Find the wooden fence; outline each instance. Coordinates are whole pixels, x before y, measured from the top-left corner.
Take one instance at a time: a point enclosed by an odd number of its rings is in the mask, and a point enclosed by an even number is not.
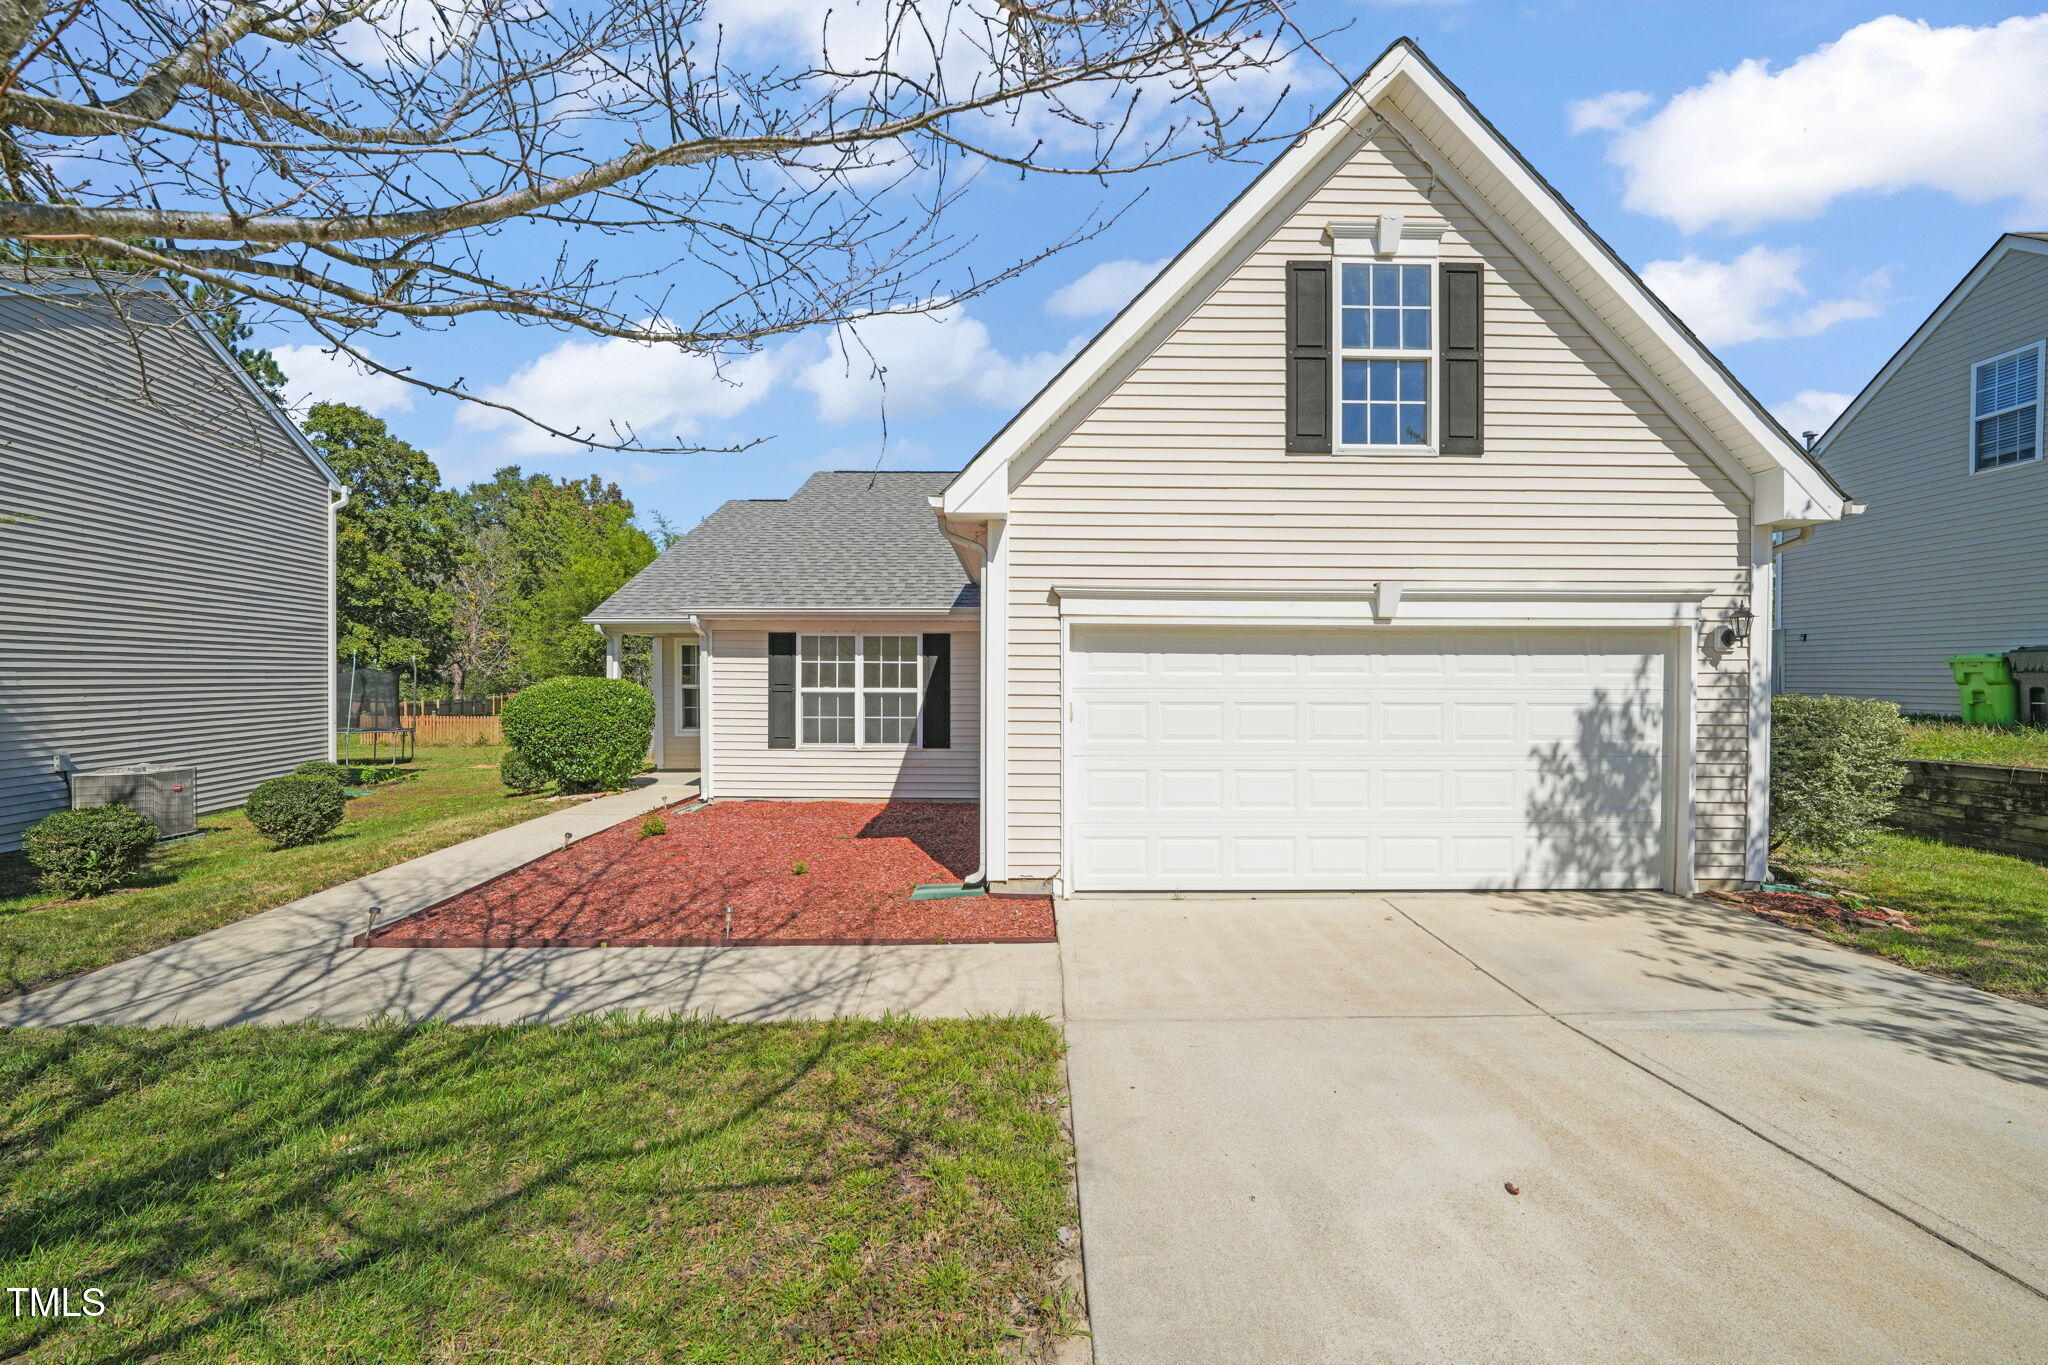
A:
[[[426,746],[468,746],[503,743],[503,736],[500,718],[505,696],[451,700],[401,701],[401,710],[406,723],[414,729],[416,744]]]
[[[1909,777],[1888,823],[1907,832],[1948,842],[2040,861],[2048,861],[2048,770],[1915,760],[1908,763]]]

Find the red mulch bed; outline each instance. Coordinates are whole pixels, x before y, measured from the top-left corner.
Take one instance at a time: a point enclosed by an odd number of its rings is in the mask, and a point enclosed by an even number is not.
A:
[[[723,946],[753,944],[1043,943],[1055,941],[1052,901],[1045,896],[999,896],[912,901],[909,892],[919,884],[960,881],[977,863],[977,808],[974,804],[906,801],[880,803],[731,801],[683,815],[681,806],[663,813],[668,833],[641,838],[637,816],[355,940],[358,947],[456,947]]]
[[[1759,891],[1707,892],[1708,898],[1740,907],[1767,919],[1796,928],[1814,928],[1817,921],[1827,921],[1850,928],[1918,930],[1918,926],[1899,911],[1872,905],[1852,907],[1832,898],[1800,892]]]

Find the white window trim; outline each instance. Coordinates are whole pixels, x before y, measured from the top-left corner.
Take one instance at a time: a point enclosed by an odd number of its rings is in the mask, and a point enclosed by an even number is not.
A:
[[[1969,372],[1968,423],[1965,453],[1967,472],[1973,475],[2003,472],[2038,465],[2043,459],[2044,412],[2048,412],[2048,343],[2036,342],[1972,363]],[[1984,418],[2025,406],[2024,402],[1989,414],[1978,414],[1976,407],[1977,377],[1981,368],[2030,352],[2036,356],[2036,389],[2032,400],[2036,416],[2034,456],[2011,463],[1980,467],[1977,462],[1977,423]]]
[[[796,747],[800,749],[906,751],[922,748],[923,699],[925,694],[926,670],[921,634],[914,631],[889,631],[857,632],[822,630],[798,634],[795,712]],[[805,741],[803,696],[808,692],[847,692],[846,688],[807,688],[801,682],[806,640],[850,635],[857,641],[853,660],[854,740],[848,744]],[[869,691],[864,676],[868,640],[874,638],[907,638],[914,641],[915,682],[912,688],[875,688],[876,692],[894,694],[909,691],[913,694],[913,736],[907,743],[870,743],[865,740],[865,698]]]
[[[675,737],[701,736],[705,695],[703,683],[704,651],[699,640],[677,640],[672,654],[674,679],[670,695],[675,717],[672,732]],[[685,714],[683,695],[685,691],[696,691],[698,726],[685,726],[682,721]],[[683,662],[685,650],[696,650],[693,679],[686,684]]]
[[[1441,221],[1415,221],[1399,215],[1383,215],[1356,222],[1332,222],[1325,227],[1332,246],[1331,329],[1333,364],[1330,389],[1332,454],[1388,459],[1438,458],[1440,451],[1440,280],[1434,265],[1445,226]],[[1343,269],[1348,265],[1418,265],[1430,271],[1430,346],[1423,350],[1347,349],[1343,344]],[[1425,400],[1429,424],[1424,445],[1347,444],[1342,441],[1344,366],[1353,360],[1419,360],[1426,365]]]

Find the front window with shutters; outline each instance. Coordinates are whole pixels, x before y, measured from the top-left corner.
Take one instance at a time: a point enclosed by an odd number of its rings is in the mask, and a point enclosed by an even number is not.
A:
[[[801,635],[798,647],[798,701],[799,743],[806,747],[905,747],[917,744],[922,665],[919,635]]]
[[[1426,450],[1432,445],[1433,355],[1435,323],[1433,270],[1424,264],[1342,262],[1337,297],[1340,377],[1338,387],[1338,446],[1344,449]]]
[[[2043,346],[2039,343],[1972,366],[1972,470],[1979,472],[2039,459],[2042,440],[2042,404]]]

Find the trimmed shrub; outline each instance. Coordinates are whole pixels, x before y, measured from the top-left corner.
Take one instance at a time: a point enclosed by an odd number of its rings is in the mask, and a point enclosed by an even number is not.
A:
[[[516,750],[508,750],[501,760],[500,767],[501,782],[514,793],[527,794],[538,792],[548,786],[548,779],[537,767],[526,759]]]
[[[47,891],[73,898],[96,895],[120,885],[142,867],[159,836],[154,824],[138,811],[125,806],[109,805],[54,812],[40,820],[24,834],[23,850]]]
[[[327,778],[294,774],[271,779],[254,788],[245,807],[250,823],[278,849],[312,844],[332,831],[342,820],[347,799],[339,783]]]
[[[308,761],[299,765],[292,770],[292,775],[325,778],[333,781],[338,785],[346,786],[350,784],[354,775],[350,769],[339,763],[328,761]]]
[[[1904,762],[1907,728],[1896,704],[1868,699],[1785,695],[1773,700],[1771,816],[1771,848],[1791,845],[1826,855],[1856,849],[1893,809],[1907,771]]]
[[[505,702],[501,719],[506,741],[563,792],[618,790],[640,768],[647,751],[654,718],[654,699],[647,689],[629,681],[583,677],[560,677],[523,689]]]

